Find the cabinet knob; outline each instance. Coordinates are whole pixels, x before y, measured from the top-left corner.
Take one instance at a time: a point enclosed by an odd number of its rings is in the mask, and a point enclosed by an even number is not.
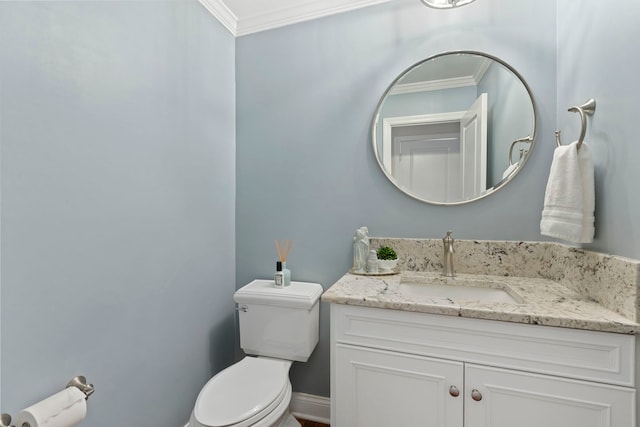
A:
[[[474,401],[481,401],[482,399],[482,395],[477,389],[473,389],[471,393],[471,396]]]
[[[452,385],[449,389],[449,392],[452,397],[458,397],[460,393],[458,388],[456,386]]]

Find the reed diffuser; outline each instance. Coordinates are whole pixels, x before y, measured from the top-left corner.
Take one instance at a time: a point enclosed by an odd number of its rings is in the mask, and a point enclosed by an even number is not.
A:
[[[290,270],[286,268],[286,263],[287,257],[291,247],[291,240],[282,241],[281,244],[277,239],[275,242],[279,260],[276,264],[275,286],[280,287],[285,287],[290,285],[291,281],[291,274]]]

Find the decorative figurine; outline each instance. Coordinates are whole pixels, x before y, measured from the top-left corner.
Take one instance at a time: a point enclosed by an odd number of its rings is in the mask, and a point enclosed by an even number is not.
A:
[[[369,252],[369,244],[368,229],[365,225],[356,230],[355,235],[353,238],[354,255],[353,268],[353,272],[358,273],[365,273],[367,266],[367,259]]]

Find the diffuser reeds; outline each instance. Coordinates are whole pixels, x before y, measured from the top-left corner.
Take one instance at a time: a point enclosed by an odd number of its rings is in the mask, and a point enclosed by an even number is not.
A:
[[[277,251],[278,253],[279,261],[283,262],[287,262],[286,261],[289,251],[291,247],[291,241],[289,240],[283,240],[281,244],[277,239],[275,242]]]

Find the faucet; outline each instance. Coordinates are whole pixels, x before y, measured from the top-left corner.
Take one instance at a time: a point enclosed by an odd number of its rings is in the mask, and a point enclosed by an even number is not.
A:
[[[455,277],[454,264],[454,239],[452,236],[452,231],[448,230],[446,235],[443,239],[444,248],[443,269],[443,275],[447,277]]]

